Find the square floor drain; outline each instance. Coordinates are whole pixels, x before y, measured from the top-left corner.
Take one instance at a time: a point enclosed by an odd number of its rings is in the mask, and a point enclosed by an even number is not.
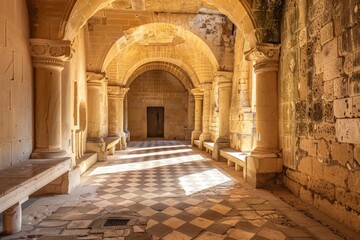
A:
[[[117,226],[126,226],[130,220],[131,219],[115,218],[110,218],[108,219],[107,219],[103,225],[104,227]]]

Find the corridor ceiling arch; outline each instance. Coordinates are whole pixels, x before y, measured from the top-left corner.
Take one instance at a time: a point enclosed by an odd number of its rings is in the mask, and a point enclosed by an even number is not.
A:
[[[256,26],[256,22],[252,12],[249,7],[249,3],[245,0],[229,0],[225,1],[221,0],[195,0],[191,2],[183,0],[176,1],[158,0],[148,0],[144,1],[134,0],[124,0],[120,6],[122,6],[124,10],[147,11],[158,12],[164,12],[168,11],[181,13],[197,13],[204,9],[218,10],[225,15],[236,25],[239,30],[249,42],[251,46],[254,46],[257,41],[255,32]],[[89,18],[93,16],[98,11],[106,7],[116,4],[117,0],[77,0],[75,4],[69,4],[68,6],[70,14],[65,14],[62,21],[65,29],[63,39],[70,40],[74,39],[81,27],[85,25]]]
[[[194,86],[190,78],[186,72],[178,66],[172,63],[166,62],[149,62],[142,65],[134,71],[128,79],[127,84],[126,82],[126,87],[130,87],[131,83],[138,77],[144,73],[155,70],[161,70],[170,73],[180,81],[188,91],[192,91],[190,90],[195,87]]]
[[[124,52],[125,48],[130,48],[134,45],[139,45],[145,47],[172,47],[176,48],[180,45],[186,44],[192,48],[196,48],[196,52],[205,56],[210,62],[214,70],[218,70],[219,66],[218,62],[212,51],[206,43],[199,37],[190,31],[180,26],[167,23],[151,23],[132,28],[124,32],[124,36],[115,42],[106,55],[101,71],[105,71],[110,62],[118,55]]]

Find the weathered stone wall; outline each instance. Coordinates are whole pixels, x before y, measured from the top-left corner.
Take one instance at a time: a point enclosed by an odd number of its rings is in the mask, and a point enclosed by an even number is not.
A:
[[[0,99],[0,168],[6,167],[28,159],[32,151],[33,145],[33,90],[32,67],[31,58],[29,52],[29,27],[26,4],[26,0],[15,0],[13,1],[0,1]]]
[[[189,133],[192,132],[187,129],[189,125],[188,120],[188,110],[189,94],[179,80],[169,73],[155,70],[144,73],[134,80],[130,87],[128,94],[128,126],[131,136],[131,140],[147,139],[147,106],[154,106],[164,107],[164,139],[190,139]],[[194,121],[194,116],[189,120]]]
[[[287,0],[285,4],[282,29],[282,50],[280,80],[280,128],[281,144],[285,166],[284,183],[294,194],[340,221],[360,232],[360,147],[359,90],[358,86],[360,78],[358,57],[360,48],[359,33],[359,5],[357,1],[348,0],[340,1],[321,0],[295,1]]]

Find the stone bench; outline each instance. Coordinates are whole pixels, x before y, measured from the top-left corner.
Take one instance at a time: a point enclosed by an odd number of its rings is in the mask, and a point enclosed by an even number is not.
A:
[[[4,234],[12,234],[21,231],[21,223],[22,219],[21,204],[27,200],[28,200],[29,196],[37,192],[37,191],[41,192],[44,187],[66,174],[71,170],[71,158],[65,158],[63,159],[34,159],[28,160],[19,164],[7,167],[0,170],[0,212],[4,212],[3,219],[3,230]],[[44,192],[51,193],[51,189],[48,189]]]
[[[243,172],[243,176],[244,180],[246,180],[247,164],[247,156],[249,156],[251,154],[247,152],[241,152],[231,148],[220,149],[220,156],[225,157],[223,158],[227,159],[227,163],[229,167],[234,166],[235,166],[235,171],[240,171],[242,168]]]
[[[116,145],[120,143],[120,138],[118,137],[108,137],[104,139],[105,143],[106,151],[109,151],[109,154],[112,155],[115,153]]]
[[[200,143],[200,141],[198,140],[194,140],[194,145],[195,145],[199,147]]]
[[[207,153],[212,154],[212,153],[214,150],[214,144],[215,146],[214,142],[206,141],[202,143],[204,144],[203,145]]]

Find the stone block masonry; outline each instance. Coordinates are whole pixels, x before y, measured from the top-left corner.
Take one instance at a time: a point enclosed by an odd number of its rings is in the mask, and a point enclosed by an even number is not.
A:
[[[360,139],[359,98],[358,82],[357,53],[360,46],[357,39],[358,30],[357,5],[350,0],[340,1],[300,1],[294,4],[290,4],[291,0],[285,2],[284,21],[282,35],[282,43],[280,95],[280,104],[283,109],[295,106],[296,111],[280,111],[280,135],[284,156],[284,162],[287,168],[284,172],[284,184],[296,195],[306,202],[315,206],[330,215],[360,232],[359,190],[358,179],[360,168],[355,149],[359,148]],[[289,147],[285,144],[290,136],[294,136],[296,145]],[[300,54],[300,63],[295,65],[300,67],[291,68],[291,61],[297,62]]]

